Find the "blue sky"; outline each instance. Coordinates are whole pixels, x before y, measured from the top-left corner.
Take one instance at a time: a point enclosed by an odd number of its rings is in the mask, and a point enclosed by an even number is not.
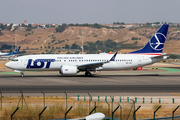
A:
[[[65,23],[69,24],[70,23],[111,23],[116,22],[135,23],[158,22],[167,22],[180,23],[180,12],[179,14],[180,9],[179,4],[180,6],[180,0],[0,0],[0,23],[23,23],[24,20],[27,20],[28,23],[55,23],[60,24]]]

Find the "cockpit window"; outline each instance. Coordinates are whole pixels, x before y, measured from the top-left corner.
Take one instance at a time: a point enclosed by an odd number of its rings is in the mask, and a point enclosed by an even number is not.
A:
[[[12,59],[12,61],[18,61],[18,59]]]

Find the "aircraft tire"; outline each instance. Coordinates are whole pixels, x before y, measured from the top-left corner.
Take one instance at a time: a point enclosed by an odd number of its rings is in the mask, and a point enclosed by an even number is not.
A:
[[[90,77],[91,75],[91,73],[89,72],[85,72],[85,76]]]
[[[21,73],[21,77],[24,77],[24,75],[25,74]]]

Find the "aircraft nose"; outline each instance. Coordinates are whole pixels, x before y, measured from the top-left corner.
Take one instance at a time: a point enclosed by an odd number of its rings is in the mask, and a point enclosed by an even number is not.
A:
[[[9,62],[4,65],[9,68],[10,68],[11,64],[10,62]]]

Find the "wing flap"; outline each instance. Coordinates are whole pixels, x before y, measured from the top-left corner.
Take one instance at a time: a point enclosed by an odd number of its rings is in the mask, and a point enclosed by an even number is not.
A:
[[[103,64],[108,63],[110,62],[108,61],[106,61],[104,62],[91,63],[87,64],[79,65],[78,68],[79,70],[83,70],[83,71],[88,69],[89,70],[94,70],[95,68],[102,67]]]

